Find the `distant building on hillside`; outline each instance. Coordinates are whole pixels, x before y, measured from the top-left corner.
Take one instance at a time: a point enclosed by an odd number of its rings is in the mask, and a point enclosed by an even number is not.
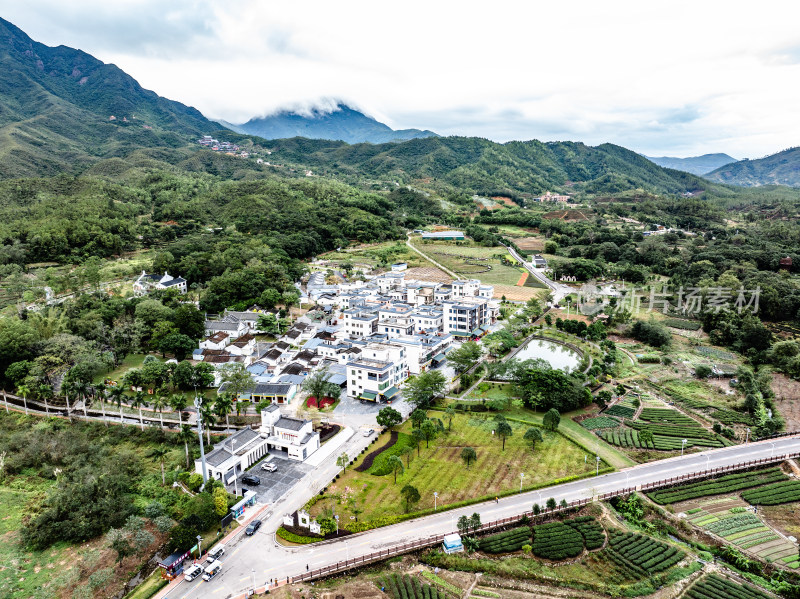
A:
[[[788,256],[787,257],[781,258],[779,262],[779,268],[782,270],[788,270],[790,271],[792,267],[792,258]]]
[[[141,274],[133,284],[133,289],[135,297],[140,297],[146,295],[153,290],[177,289],[182,294],[187,293],[187,281],[181,277],[172,277],[165,271],[163,275],[153,274],[148,274],[143,270]]]
[[[463,232],[457,231],[438,231],[434,232],[422,232],[422,240],[452,240],[461,241],[465,240],[465,236]]]
[[[537,197],[533,198],[533,201],[542,202],[569,202],[570,196],[566,195],[554,194],[548,191],[544,195]]]

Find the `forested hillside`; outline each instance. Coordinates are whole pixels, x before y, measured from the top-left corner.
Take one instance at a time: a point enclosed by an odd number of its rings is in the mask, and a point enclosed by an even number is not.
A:
[[[709,179],[717,182],[748,187],[770,185],[782,185],[794,187],[800,187],[800,147],[795,147],[760,159],[752,160],[744,160],[723,166],[704,176]]]

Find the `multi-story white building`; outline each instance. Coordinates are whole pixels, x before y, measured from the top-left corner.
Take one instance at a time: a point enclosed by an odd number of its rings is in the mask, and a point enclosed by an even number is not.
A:
[[[439,334],[437,335],[416,335],[392,339],[386,343],[404,348],[406,362],[410,374],[419,374],[444,362],[446,358],[445,354],[454,339],[448,334]]]
[[[411,318],[414,324],[414,334],[434,333],[439,331],[443,331],[443,312],[439,307],[429,306],[424,306],[414,310],[411,314]]]
[[[479,336],[485,332],[486,328],[496,322],[499,308],[493,301],[478,297],[466,297],[456,300],[449,300],[442,303],[443,313],[443,324],[444,332],[463,337]]]
[[[369,336],[377,332],[378,320],[379,318],[377,312],[367,311],[362,309],[354,308],[355,309],[345,310],[342,314],[342,322],[344,330],[349,337],[364,337]]]
[[[143,270],[139,277],[134,281],[133,286],[134,296],[139,297],[146,295],[151,291],[156,290],[162,290],[175,289],[184,295],[187,291],[187,281],[181,277],[172,277],[165,271],[163,275],[155,274],[148,274]]]
[[[347,396],[372,401],[390,400],[400,393],[399,387],[406,378],[408,370],[404,348],[396,345],[381,343],[367,343],[361,350],[361,356],[347,363]]]

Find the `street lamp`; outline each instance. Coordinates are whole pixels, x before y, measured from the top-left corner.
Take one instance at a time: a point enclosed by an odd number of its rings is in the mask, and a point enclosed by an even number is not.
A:
[[[770,442],[771,448],[771,457],[774,457],[775,442]]]
[[[746,430],[746,445],[749,441],[749,436],[751,432],[751,430],[752,429],[748,428]]]
[[[599,475],[599,464],[601,460],[602,459],[598,456],[596,456],[596,476]]]
[[[687,439],[683,439],[682,441],[681,454],[681,458],[684,454],[684,448],[686,444],[688,441]]]
[[[520,492],[522,492],[523,484],[523,480],[525,475],[524,472],[520,472]]]
[[[706,469],[707,471],[710,470],[710,456],[708,455],[706,455],[706,462],[707,460]]]
[[[349,561],[349,546],[347,540],[345,540],[346,556],[346,561]]]
[[[197,535],[198,547],[198,561],[202,556],[202,549],[201,547],[202,537],[201,535]]]
[[[256,585],[255,580],[255,572],[254,567],[252,570],[251,568],[252,583],[253,593],[255,593],[255,589]]]
[[[629,472],[626,471],[626,488],[629,488]]]
[[[434,497],[434,500],[435,504],[434,509],[436,512],[437,506],[438,491],[433,493]]]
[[[204,450],[201,410],[202,402],[198,395],[195,395],[194,405],[197,411],[197,429],[199,438],[201,458],[202,468],[203,483],[206,484],[208,479],[206,462]]]

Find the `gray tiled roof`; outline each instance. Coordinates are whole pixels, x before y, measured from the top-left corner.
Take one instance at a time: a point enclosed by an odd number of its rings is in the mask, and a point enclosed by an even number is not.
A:
[[[277,428],[282,428],[288,430],[292,430],[297,431],[301,430],[307,421],[302,420],[298,419],[285,417],[280,417],[274,426]]]

